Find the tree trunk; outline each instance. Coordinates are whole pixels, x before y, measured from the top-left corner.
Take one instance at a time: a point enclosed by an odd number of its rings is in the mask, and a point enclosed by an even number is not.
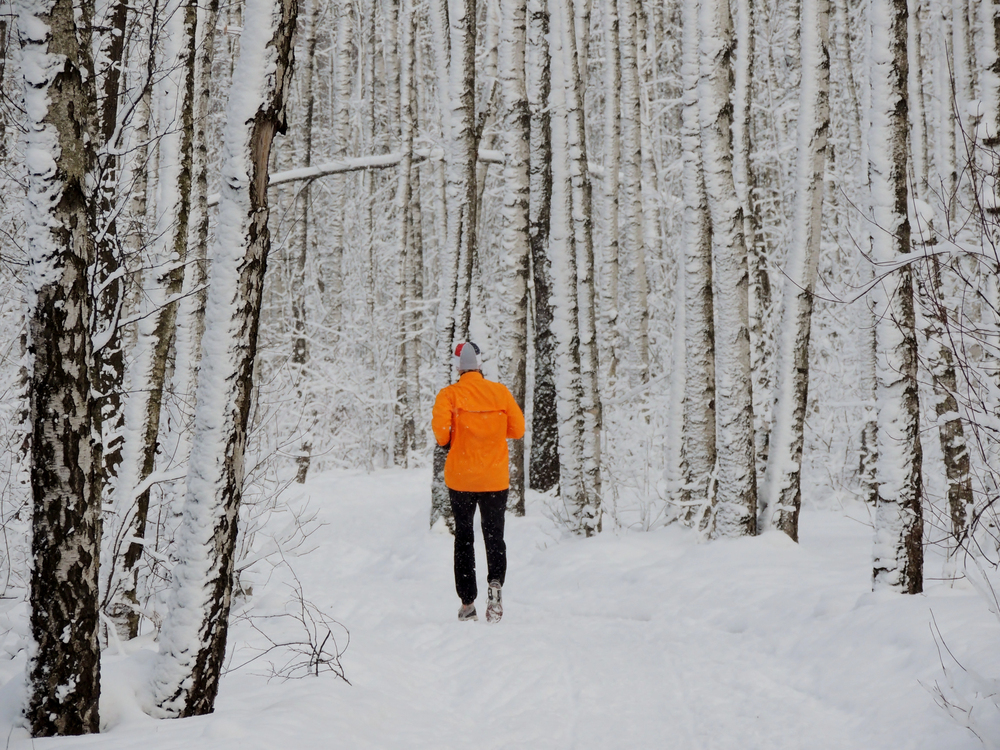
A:
[[[449,77],[450,131],[447,177],[448,187],[447,199],[449,218],[444,277],[447,281],[441,299],[439,314],[439,348],[448,347],[447,353],[439,350],[440,362],[439,388],[447,385],[451,378],[451,352],[457,342],[467,338],[469,329],[471,272],[476,243],[476,165],[477,159],[475,93],[476,0],[461,0],[456,8],[459,12],[449,18],[451,28]],[[443,471],[448,449],[437,446],[434,454],[431,520],[432,528],[442,517],[451,529],[453,522]]]
[[[618,377],[621,338],[619,330],[619,286],[620,268],[619,261],[620,243],[619,220],[619,180],[622,122],[620,92],[622,81],[618,7],[618,0],[603,0],[603,19],[605,43],[604,140],[604,209],[606,242],[603,261],[604,279],[604,321],[606,329],[605,344],[603,354],[608,381],[613,391]]]
[[[563,0],[554,0],[549,4],[552,11],[552,27],[550,31],[552,85],[550,101],[551,116],[552,178],[549,254],[551,260],[553,284],[553,326],[555,337],[556,380],[561,384],[556,396],[559,425],[560,493],[564,510],[564,520],[571,530],[584,534],[590,520],[586,515],[587,496],[583,475],[583,417],[580,407],[583,395],[580,367],[578,312],[577,256],[572,215],[572,192],[566,93],[567,87],[566,70],[572,50],[566,51],[564,43],[572,33],[572,18]]]
[[[635,0],[620,0],[621,55],[621,83],[623,175],[623,254],[634,280],[632,292],[637,315],[632,316],[637,325],[630,339],[630,346],[638,355],[640,372],[644,372],[643,363],[648,364],[648,314],[643,315],[638,299],[644,290],[639,287],[645,286],[643,235],[641,119],[637,41],[638,29],[638,14]],[[641,276],[637,271],[643,269]]]
[[[286,98],[291,72],[291,50],[297,11],[295,0],[283,0],[278,11],[269,0],[249,0],[246,9],[246,27],[260,29],[259,33],[244,35],[227,108],[222,187],[206,318],[206,329],[193,445],[183,519],[178,533],[179,559],[174,569],[170,606],[160,633],[160,654],[154,676],[154,699],[161,715],[183,717],[212,712],[223,664],[231,599],[238,512],[243,487],[245,454],[263,283],[270,242],[267,195],[268,161],[275,132],[284,131]]]
[[[957,549],[965,540],[972,517],[974,496],[971,481],[969,452],[957,397],[958,380],[954,354],[949,345],[949,299],[943,284],[941,263],[936,255],[930,254],[927,261],[926,282],[923,286],[924,302],[929,308],[924,316],[924,331],[928,348],[926,360],[933,387],[933,404],[947,481],[947,498],[952,533]]]
[[[549,102],[550,86],[550,59],[547,37],[550,29],[548,12],[544,0],[528,0],[527,96],[530,115],[529,234],[534,310],[534,326],[533,335],[535,359],[529,476],[529,487],[544,492],[558,486],[560,477],[557,399],[555,384],[555,355],[556,343],[553,328],[553,283],[549,242],[552,189],[552,151]]]
[[[733,76],[731,56],[734,42],[733,26],[728,3],[723,0],[704,0],[700,13],[701,39],[700,117],[705,179],[713,237],[713,261],[715,312],[718,483],[714,503],[714,536],[753,535],[756,530],[757,501],[749,340],[748,285],[747,254],[743,231],[743,212],[736,193],[732,170],[731,107]]]
[[[400,294],[397,399],[396,403],[395,460],[397,465],[406,467],[414,430],[413,409],[408,381],[411,365],[408,358],[415,354],[410,344],[410,337],[415,333],[412,321],[414,312],[413,227],[411,207],[412,191],[411,177],[413,172],[414,106],[413,64],[415,51],[412,0],[402,0],[402,11],[399,19],[400,29],[399,80],[400,102],[399,117],[401,158],[398,169],[396,198],[398,255],[400,262],[399,286]]]
[[[178,298],[183,288],[191,195],[193,150],[194,44],[198,5],[184,1],[167,6],[164,52],[168,72],[160,78],[154,90],[154,100],[161,104],[159,120],[164,131],[159,140],[157,215],[150,258],[154,278],[144,283],[137,340],[130,365],[130,391],[125,418],[127,434],[116,498],[116,512],[111,534],[116,549],[124,540],[144,540],[150,499],[150,488],[144,484],[155,468],[168,358],[174,343]],[[131,638],[138,635],[137,563],[141,560],[143,544],[138,541],[129,541],[119,568],[117,558],[108,574],[104,606],[117,628]]]
[[[877,472],[878,492],[875,515],[874,588],[891,587],[906,593],[922,592],[922,514],[921,449],[919,438],[916,337],[910,266],[904,266],[874,288],[877,350],[878,456]],[[907,5],[906,0],[872,0],[871,13],[873,64],[871,70],[872,119],[869,125],[869,174],[873,209],[872,256],[877,264],[890,264],[910,251],[910,227],[907,211]]]
[[[332,157],[338,160],[347,158],[350,126],[350,105],[352,94],[353,4],[349,2],[337,2],[335,75],[333,96]],[[343,315],[343,266],[344,244],[344,216],[346,201],[346,174],[334,178],[331,185],[330,214],[328,241],[323,243],[327,248],[321,253],[323,292],[330,327],[335,333],[341,330]],[[367,176],[369,183],[375,178],[371,175]],[[374,129],[374,119],[371,124]]]
[[[89,328],[93,308],[88,286],[88,271],[95,258],[93,235],[95,216],[91,183],[96,165],[93,103],[96,99],[90,41],[93,5],[61,1],[24,6],[19,17],[27,124],[25,148],[36,156],[27,162],[28,189],[25,216],[29,273],[28,324],[30,437],[30,474],[32,498],[32,566],[29,596],[31,636],[34,642],[29,661],[26,717],[33,737],[99,732],[100,654],[98,635],[98,572],[101,500],[96,475],[100,472],[99,425],[91,384],[92,341]]]
[[[755,449],[758,478],[763,477],[768,457],[768,448],[771,419],[773,341],[771,327],[768,323],[771,304],[770,281],[766,264],[766,246],[761,235],[756,196],[757,178],[751,159],[752,151],[751,133],[753,119],[751,105],[755,64],[754,38],[757,26],[757,0],[739,0],[736,4],[736,59],[734,68],[733,157],[734,181],[744,216],[743,228],[748,254],[749,290],[748,306],[749,312],[753,385]]]
[[[703,531],[709,525],[716,459],[715,367],[715,345],[712,276],[712,231],[704,178],[699,111],[699,47],[698,2],[684,4],[683,27],[682,77],[684,86],[682,132],[684,214],[684,253],[682,282],[685,288],[685,361],[682,457],[684,480],[680,501],[686,521]]]
[[[502,19],[500,35],[500,77],[506,124],[502,240],[504,279],[504,317],[500,348],[503,356],[503,376],[520,408],[524,411],[526,390],[529,247],[529,195],[530,121],[525,76],[526,19],[527,9],[526,0],[509,0],[502,5]],[[523,441],[517,439],[510,447],[510,491],[508,505],[517,516],[525,513],[524,488],[525,477]]]
[[[769,457],[760,514],[760,525],[779,529],[798,542],[798,518],[801,505],[801,480],[809,375],[809,346],[814,289],[820,252],[827,146],[830,124],[829,97],[829,0],[801,0],[803,62],[801,96],[799,109],[798,172],[793,238],[786,256],[787,277],[778,345],[777,374]]]
[[[99,400],[98,415],[100,422],[103,469],[95,476],[102,486],[97,490],[105,496],[105,485],[117,476],[122,457],[124,418],[122,399],[124,389],[125,357],[120,321],[125,300],[124,256],[118,235],[117,207],[120,173],[120,151],[123,129],[119,114],[127,9],[125,0],[111,0],[98,7],[98,27],[104,29],[97,44],[97,85],[101,98],[99,109],[99,150],[97,160],[97,207],[96,260],[92,272],[93,320],[91,327],[94,335],[92,384]]]
[[[291,243],[294,256],[292,261],[291,280],[292,344],[290,361],[294,375],[297,394],[296,408],[302,414],[305,427],[296,458],[296,482],[301,484],[307,480],[315,438],[314,431],[318,421],[318,416],[309,391],[306,368],[310,358],[307,329],[307,267],[311,246],[309,228],[311,193],[311,181],[306,180],[295,197],[294,235]],[[302,86],[302,103],[305,110],[302,128],[303,145],[302,166],[308,167],[312,165],[314,112],[315,108],[314,83],[316,68],[317,29],[323,5],[317,0],[313,1],[305,43],[306,55]],[[342,202],[334,211],[342,214],[343,206]],[[341,181],[343,176],[336,176],[334,180]]]
[[[572,191],[571,199],[578,295],[577,304],[577,329],[579,336],[579,368],[582,392],[579,404],[583,420],[582,445],[582,479],[586,502],[579,510],[577,531],[589,537],[601,530],[601,448],[602,412],[599,383],[599,363],[596,324],[596,296],[594,250],[592,232],[591,191],[583,107],[584,100],[575,35],[571,33],[571,21],[574,17],[574,0],[562,0],[566,20],[566,56],[563,70],[564,90],[567,124],[569,169]]]

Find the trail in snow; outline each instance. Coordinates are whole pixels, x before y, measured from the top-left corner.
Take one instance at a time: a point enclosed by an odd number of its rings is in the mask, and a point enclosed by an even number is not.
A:
[[[698,545],[689,531],[671,528],[645,533],[607,533],[590,540],[563,537],[544,513],[544,498],[530,498],[527,518],[507,518],[509,569],[501,624],[459,623],[451,567],[451,538],[427,531],[429,474],[421,470],[328,474],[315,478],[301,491],[326,525],[315,534],[319,549],[291,563],[309,598],[350,628],[351,642],[343,661],[351,686],[329,676],[282,682],[259,677],[261,662],[226,675],[215,715],[180,721],[155,721],[143,715],[133,694],[148,671],[151,651],[106,658],[102,712],[109,731],[100,736],[34,742],[33,748],[171,749],[454,748],[672,748],[678,750],[961,750],[981,748],[979,741],[940,712],[925,686],[941,678],[937,652],[928,627],[931,609],[956,655],[972,660],[986,674],[1000,674],[1000,657],[995,656],[996,627],[975,594],[965,588],[932,587],[925,597],[869,594],[871,529],[836,512],[805,512],[800,547],[778,534]],[[281,569],[255,582],[259,610],[286,600],[288,578]],[[15,679],[0,692],[0,720],[7,735],[20,689]],[[485,553],[477,537],[481,609],[485,609]],[[231,635],[239,661],[250,630],[237,623]],[[14,729],[10,747],[30,747],[22,729]]]

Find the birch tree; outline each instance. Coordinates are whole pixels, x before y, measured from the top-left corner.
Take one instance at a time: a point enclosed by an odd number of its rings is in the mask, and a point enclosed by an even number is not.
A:
[[[129,639],[138,635],[138,612],[136,592],[136,566],[141,556],[150,499],[150,487],[143,486],[155,467],[169,350],[173,349],[178,299],[183,288],[191,194],[193,146],[194,50],[197,5],[181,0],[166,5],[164,56],[167,70],[157,83],[154,99],[161,105],[159,120],[163,133],[159,140],[159,167],[156,223],[150,253],[150,276],[144,284],[137,338],[130,367],[131,392],[126,407],[126,440],[116,502],[116,520],[111,531],[113,540],[130,539],[119,571],[111,568],[106,593],[106,609],[120,632]]]
[[[305,428],[298,448],[296,482],[305,483],[308,474],[315,437],[313,431],[318,418],[307,383],[305,368],[310,358],[307,330],[307,268],[312,239],[309,232],[311,195],[311,182],[307,180],[297,192],[294,203],[294,233],[291,239],[293,253],[291,279],[292,340],[290,361],[296,382],[297,409],[303,416]],[[322,5],[318,0],[314,0],[306,28],[305,51],[306,58],[302,75],[302,97],[305,109],[302,125],[302,167],[311,167],[313,154],[313,128],[315,112],[314,80],[316,76],[316,52],[318,27]]]
[[[101,423],[102,467],[98,482],[106,483],[117,475],[122,456],[124,418],[122,400],[125,366],[125,353],[120,323],[125,299],[124,256],[118,234],[117,209],[121,162],[119,153],[124,131],[120,105],[123,75],[127,5],[123,0],[110,0],[96,6],[97,26],[104,31],[95,37],[95,70],[100,98],[98,110],[99,149],[97,159],[97,210],[95,261],[91,271],[94,302],[92,329],[94,333],[93,385],[100,398],[99,414]]]
[[[534,385],[533,389],[531,454],[529,464],[529,487],[546,492],[559,484],[559,439],[555,374],[555,335],[553,329],[553,280],[549,248],[552,187],[552,151],[549,101],[550,89],[550,57],[547,38],[550,28],[550,16],[544,0],[529,0],[526,63],[527,96],[530,116],[529,234],[533,296]]]
[[[639,297],[645,284],[644,259],[642,173],[641,120],[639,77],[639,61],[637,47],[638,25],[638,13],[635,0],[619,0],[621,37],[621,100],[622,148],[624,156],[623,173],[623,228],[625,253],[636,280],[632,294]],[[644,304],[637,304],[636,329],[630,339],[630,346],[637,352],[640,368],[648,362],[648,313],[644,314]]]
[[[715,345],[712,279],[712,232],[702,159],[699,91],[699,2],[684,4],[683,23],[682,77],[684,86],[682,132],[684,215],[684,265],[683,282],[685,289],[685,361],[682,460],[684,483],[680,501],[687,521],[700,528],[705,528],[709,520],[708,512],[714,490],[714,475],[716,455],[715,370]]]
[[[619,281],[620,271],[619,192],[620,182],[619,178],[621,143],[621,110],[620,89],[622,82],[618,6],[617,0],[603,0],[603,11],[605,52],[604,131],[604,210],[606,223],[603,265],[604,273],[604,322],[606,331],[605,366],[609,382],[613,389],[617,376],[620,344],[619,323]]]
[[[443,387],[450,382],[452,366],[450,354],[457,342],[467,338],[469,329],[469,295],[473,254],[476,246],[476,170],[477,154],[475,94],[475,32],[476,0],[462,0],[451,8],[453,12],[447,15],[450,24],[449,105],[450,132],[447,169],[447,191],[448,219],[446,246],[443,261],[445,282],[441,296],[438,325],[439,348],[448,347],[448,353],[440,352],[438,386]],[[437,446],[435,450],[433,471],[431,527],[442,518],[451,527],[452,522],[447,490],[444,484],[443,471],[448,449]],[[444,14],[439,9],[435,14],[439,17]]]
[[[876,312],[878,432],[877,495],[873,572],[875,588],[890,587],[909,594],[922,592],[922,491],[917,388],[917,359],[911,271],[906,264],[882,280],[873,291]],[[873,0],[870,10],[872,56],[870,65],[871,117],[869,124],[869,173],[873,221],[871,245],[874,262],[887,266],[910,251],[907,181],[908,120],[907,97],[907,4],[905,0]]]
[[[332,141],[332,157],[336,160],[346,159],[348,155],[350,120],[350,105],[352,94],[352,55],[354,20],[352,10],[353,3],[341,2],[336,4],[336,50],[334,75]],[[342,326],[343,289],[344,217],[346,201],[346,176],[334,176],[332,183],[327,250],[321,256],[321,275],[329,324],[336,332]],[[373,176],[369,173],[366,178],[371,182]]]
[[[501,347],[504,365],[503,380],[510,384],[512,394],[523,412],[525,405],[527,366],[529,239],[529,177],[530,119],[525,78],[527,19],[527,0],[507,0],[501,7],[502,19],[500,34],[500,76],[505,117],[504,199],[502,241],[505,310]],[[525,515],[524,494],[525,477],[523,440],[512,443],[510,454],[510,490],[509,505],[517,515]]]
[[[699,110],[706,190],[713,236],[712,253],[715,331],[718,484],[715,497],[714,534],[722,536],[751,535],[756,531],[757,496],[754,445],[749,340],[747,252],[743,232],[743,212],[736,194],[732,168],[732,72],[733,26],[728,3],[721,0],[703,0],[700,10],[700,53]]]
[[[577,406],[582,411],[583,427],[581,438],[584,504],[577,509],[580,532],[588,536],[601,531],[601,450],[602,412],[599,383],[599,361],[596,322],[596,296],[594,248],[592,228],[592,200],[585,126],[583,88],[576,45],[576,35],[572,33],[571,21],[575,16],[573,0],[557,0],[563,4],[559,14],[564,20],[565,43],[562,76],[567,124],[567,156],[572,193],[570,200],[576,258],[575,258],[578,300],[576,329],[579,337],[579,364],[581,383],[581,399]]]
[[[415,428],[410,390],[408,386],[409,360],[415,353],[409,339],[415,335],[413,320],[414,289],[413,216],[411,211],[412,189],[415,94],[413,78],[415,56],[412,0],[402,0],[400,17],[399,80],[400,102],[399,116],[401,157],[398,168],[396,200],[398,256],[400,260],[400,333],[398,353],[399,359],[396,410],[397,423],[395,445],[396,463],[405,467]]]
[[[227,111],[219,221],[213,253],[193,446],[169,609],[160,633],[160,654],[153,680],[153,698],[161,715],[182,717],[211,713],[218,690],[228,628],[238,513],[244,478],[244,460],[263,283],[270,240],[267,203],[268,161],[274,135],[284,130],[286,100],[292,61],[291,45],[296,23],[296,0],[283,0],[277,8],[271,0],[249,0]]]
[[[572,66],[575,50],[566,48],[566,41],[572,38],[573,16],[564,0],[551,0],[550,44],[552,80],[551,96],[552,182],[549,247],[553,276],[553,327],[556,345],[556,400],[559,423],[559,489],[567,526],[581,535],[596,531],[597,519],[589,506],[584,474],[584,433],[586,428],[581,407],[584,395],[581,373],[576,234],[574,230],[572,171],[569,154],[570,144],[569,108],[567,102],[567,92],[571,84],[568,80],[567,68]]]
[[[26,123],[25,146],[28,185],[25,215],[29,267],[27,317],[32,512],[31,529],[30,629],[34,644],[29,661],[26,717],[33,737],[99,732],[100,654],[98,635],[98,573],[101,498],[96,476],[100,470],[99,429],[90,383],[92,302],[88,287],[88,271],[95,258],[93,174],[96,164],[93,103],[96,99],[91,51],[93,4],[56,0],[21,4],[18,25],[21,42]]]
[[[829,103],[830,52],[829,47],[829,0],[802,0],[802,26],[801,33],[803,60],[798,126],[798,179],[792,243],[786,255],[786,282],[778,344],[777,373],[770,445],[760,521],[763,526],[777,528],[798,541],[798,517],[801,504],[801,477],[809,378],[809,346],[813,306],[813,294],[820,252],[827,144],[830,124]]]

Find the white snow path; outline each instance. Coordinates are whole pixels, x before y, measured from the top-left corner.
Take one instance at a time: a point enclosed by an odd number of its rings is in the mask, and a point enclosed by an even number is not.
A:
[[[1000,674],[995,626],[973,592],[941,586],[918,598],[869,593],[870,529],[835,512],[805,513],[801,548],[779,535],[698,545],[684,529],[602,535],[590,540],[561,537],[543,513],[542,499],[532,497],[527,518],[507,518],[509,569],[504,593],[505,613],[500,625],[457,622],[449,536],[427,532],[429,473],[418,470],[328,474],[309,481],[304,491],[326,525],[316,533],[320,548],[292,563],[309,599],[350,628],[351,642],[343,660],[350,686],[330,676],[268,683],[249,667],[225,677],[215,715],[180,721],[156,721],[143,716],[127,695],[149,664],[149,653],[106,659],[103,713],[111,731],[101,736],[35,742],[33,748],[253,749],[374,748],[670,748],[678,750],[972,750],[981,744],[944,715],[919,681],[930,684],[941,675],[929,624],[931,608],[952,648],[991,675]],[[481,615],[484,608],[485,559],[476,518]],[[284,596],[283,585],[272,579],[261,596]],[[10,747],[30,747],[27,739],[12,739]],[[236,626],[234,643],[247,635]]]

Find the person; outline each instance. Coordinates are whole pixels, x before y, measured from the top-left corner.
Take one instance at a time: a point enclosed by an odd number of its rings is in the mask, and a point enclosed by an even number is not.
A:
[[[476,508],[480,510],[482,531],[486,548],[488,572],[488,599],[486,617],[488,622],[498,622],[502,615],[502,589],[506,574],[506,548],[504,540],[504,519],[510,483],[507,439],[521,439],[525,431],[524,415],[509,390],[502,384],[486,380],[482,375],[479,346],[471,342],[458,344],[454,352],[460,379],[438,392],[433,409],[432,429],[439,446],[450,446],[444,469],[445,484],[448,488],[455,522],[454,567],[456,590],[462,605],[458,614],[459,621],[477,620],[475,602],[477,595],[473,521]]]

